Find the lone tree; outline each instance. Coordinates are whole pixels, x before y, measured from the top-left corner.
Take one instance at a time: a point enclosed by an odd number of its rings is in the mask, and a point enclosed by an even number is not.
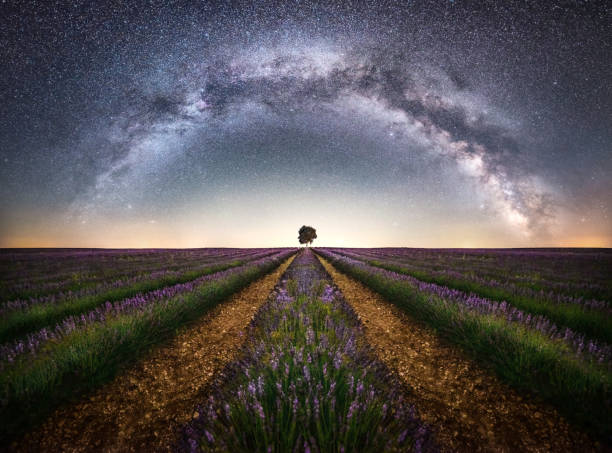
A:
[[[308,226],[303,225],[299,230],[299,235],[298,237],[300,244],[310,244],[314,241],[313,240],[317,238],[316,231],[315,229],[309,226]]]

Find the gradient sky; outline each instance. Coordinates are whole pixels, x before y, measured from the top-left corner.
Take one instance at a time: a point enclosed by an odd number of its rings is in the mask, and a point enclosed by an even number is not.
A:
[[[496,1],[241,2],[105,1],[6,1],[0,4],[0,54],[3,68],[0,84],[0,246],[145,247],[268,246],[297,245],[297,230],[305,223],[318,229],[317,245],[449,247],[612,246],[612,20],[609,2],[563,1]]]

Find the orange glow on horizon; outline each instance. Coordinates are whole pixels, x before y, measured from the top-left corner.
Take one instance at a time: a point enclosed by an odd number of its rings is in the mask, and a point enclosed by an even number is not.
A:
[[[247,238],[252,240],[243,241],[213,240],[209,241],[192,237],[168,237],[158,234],[151,234],[147,236],[140,234],[132,237],[118,236],[104,238],[91,235],[88,239],[76,237],[71,240],[59,237],[31,236],[16,236],[0,238],[0,248],[97,248],[118,249],[127,248],[134,249],[141,248],[145,249],[150,248],[203,248],[210,247],[247,248],[270,247],[299,247],[298,240],[292,241],[284,239],[277,242],[269,240],[259,240],[255,237]],[[513,243],[497,241],[493,238],[481,238],[481,241],[467,240],[460,235],[454,239],[447,235],[439,240],[432,239],[407,243],[398,243],[382,241],[380,236],[376,240],[366,244],[359,240],[352,241],[341,238],[317,239],[312,247],[394,247],[427,248],[508,248],[534,247],[553,248],[559,247],[576,248],[612,248],[612,242],[609,238],[601,236],[580,236],[561,239],[556,242],[550,241],[520,245]]]

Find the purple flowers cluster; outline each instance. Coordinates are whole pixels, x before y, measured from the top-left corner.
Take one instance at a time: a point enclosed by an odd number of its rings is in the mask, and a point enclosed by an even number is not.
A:
[[[110,282],[106,282],[72,291],[61,292],[25,299],[19,299],[5,302],[0,307],[0,316],[5,315],[13,311],[20,310],[24,310],[34,306],[38,306],[46,304],[55,304],[94,295],[114,289],[129,286],[136,283],[147,280],[153,280],[161,278],[181,275],[184,272],[178,271],[159,270],[146,275],[139,275],[128,278],[123,278]]]
[[[259,249],[255,251],[246,249],[239,249],[230,254],[226,252],[215,256],[209,253],[195,261],[191,260],[180,264],[177,269],[163,268],[170,267],[166,261],[160,260],[154,264],[152,269],[140,268],[136,265],[132,265],[135,269],[117,276],[115,280],[98,282],[93,284],[88,284],[76,289],[63,291],[59,289],[75,281],[68,279],[63,282],[50,282],[30,288],[45,292],[55,289],[59,291],[25,299],[19,299],[3,302],[0,306],[0,316],[5,316],[16,310],[25,310],[35,306],[47,304],[56,304],[96,295],[120,288],[128,287],[137,283],[154,280],[175,277],[210,266],[238,260],[243,261],[251,261],[275,252],[271,249]]]
[[[532,315],[516,308],[506,302],[499,302],[480,297],[474,294],[461,291],[432,283],[423,282],[407,275],[397,273],[369,265],[359,260],[333,251],[329,249],[318,249],[319,253],[335,261],[340,261],[354,267],[357,267],[372,275],[378,275],[392,281],[402,281],[408,283],[420,292],[439,299],[449,304],[485,315],[492,315],[537,331],[553,340],[562,342],[578,356],[595,360],[600,363],[609,365],[612,358],[612,346],[607,344],[585,339],[584,335],[567,328],[561,328],[542,315]]]
[[[489,261],[475,266],[473,262],[467,264],[456,259],[443,261],[423,259],[411,260],[410,249],[406,249],[401,252],[396,249],[371,250],[347,249],[325,249],[327,250],[360,260],[380,260],[386,264],[402,266],[415,271],[423,271],[432,277],[447,277],[462,281],[469,281],[479,285],[502,289],[508,293],[521,297],[544,301],[548,303],[559,304],[571,304],[576,305],[586,310],[598,310],[608,316],[612,315],[612,307],[608,301],[570,294],[579,291],[600,289],[601,286],[588,281],[588,275],[584,275],[582,281],[555,281],[551,279],[538,279],[537,283],[542,289],[537,290],[524,283],[535,283],[534,277],[529,277],[524,273],[518,276],[513,275],[504,268],[498,269]],[[523,254],[519,258],[525,259],[532,256]],[[530,271],[535,275],[539,275],[535,268]]]
[[[294,251],[284,250],[272,255],[267,256],[237,267],[204,276],[190,282],[178,284],[130,297],[113,303],[108,302],[87,313],[76,316],[69,316],[52,328],[44,328],[36,332],[29,334],[23,339],[0,345],[0,368],[13,362],[21,355],[26,353],[35,354],[40,348],[51,340],[58,341],[78,329],[83,329],[95,323],[102,323],[111,318],[126,314],[144,313],[163,303],[167,303],[176,298],[189,293],[210,282],[223,280],[231,276],[240,274],[251,268],[263,266],[274,260],[281,260],[286,258]]]
[[[138,274],[151,272],[163,268],[171,270],[189,265],[196,265],[204,261],[224,259],[232,255],[253,253],[253,250],[241,249],[198,249],[176,250],[145,249],[141,250],[104,250],[60,249],[44,250],[28,249],[0,255],[0,267],[3,277],[3,293],[31,292],[41,294],[60,290],[74,284],[77,279],[79,284],[111,279],[117,276],[132,276]]]
[[[307,250],[296,258],[267,302],[256,314],[251,324],[248,337],[239,360],[229,365],[218,379],[207,402],[197,407],[194,419],[185,427],[180,449],[184,451],[214,450],[245,451],[381,451],[390,449],[395,451],[426,450],[433,448],[429,430],[419,422],[412,407],[404,400],[400,385],[359,338],[362,334],[360,322],[339,291],[331,285],[327,274],[311,251]]]

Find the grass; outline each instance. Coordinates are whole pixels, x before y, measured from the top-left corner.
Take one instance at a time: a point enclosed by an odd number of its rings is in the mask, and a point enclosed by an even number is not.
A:
[[[242,272],[218,281],[207,282],[191,293],[177,297],[138,314],[118,316],[102,324],[95,324],[86,329],[77,331],[61,341],[50,345],[31,359],[20,361],[0,375],[1,408],[0,423],[0,438],[4,444],[19,435],[49,414],[57,406],[96,388],[116,375],[122,367],[136,360],[151,347],[173,337],[180,327],[198,318],[220,302],[278,266],[280,261],[272,260],[266,264],[256,267],[248,267]]]
[[[600,438],[608,440],[612,434],[610,419],[612,396],[610,390],[612,379],[610,373],[592,364],[577,360],[565,351],[563,347],[536,332],[491,316],[484,316],[464,310],[439,298],[420,293],[408,283],[382,277],[330,257],[331,261],[339,270],[360,281],[383,296],[413,317],[434,329],[441,337],[461,347],[477,360],[490,367],[506,382],[518,389],[539,395],[543,399],[553,404],[569,419],[579,424]]]

